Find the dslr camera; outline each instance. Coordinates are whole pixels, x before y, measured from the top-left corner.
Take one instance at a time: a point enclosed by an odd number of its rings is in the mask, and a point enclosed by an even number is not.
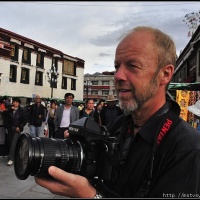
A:
[[[47,178],[51,178],[47,171],[50,166],[55,166],[67,172],[78,174],[90,179],[97,177],[105,181],[109,182],[112,180],[112,176],[115,174],[114,170],[112,166],[109,162],[107,155],[117,155],[118,151],[119,145],[118,139],[115,137],[111,137],[109,132],[105,126],[101,126],[97,123],[91,120],[90,118],[84,117],[70,124],[68,129],[69,133],[69,137],[66,139],[58,139],[42,137],[32,137],[27,133],[22,133],[18,139],[15,151],[14,167],[15,173],[17,178],[23,180],[27,179],[29,175],[34,176],[38,176]]]

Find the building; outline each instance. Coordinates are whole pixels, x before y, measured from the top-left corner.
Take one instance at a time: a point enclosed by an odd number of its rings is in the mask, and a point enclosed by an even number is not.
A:
[[[101,99],[106,100],[107,96],[110,95],[114,95],[116,96],[115,92],[114,79],[114,72],[105,72],[101,73],[94,73],[93,75],[89,74],[85,74],[84,77],[84,94],[83,99],[92,98],[96,101],[98,101]]]
[[[189,83],[200,82],[200,26],[198,26],[198,27],[192,36],[192,37],[184,49],[180,54],[176,62],[176,66],[174,75],[172,81],[172,82],[177,83]]]
[[[68,55],[62,52],[61,51],[45,45],[33,40],[17,34],[13,32],[0,28],[0,96],[15,96],[27,98],[33,98],[35,94],[39,94],[43,98],[50,98],[63,99],[66,92],[72,92],[75,96],[75,100],[83,100],[83,91],[78,88],[83,88],[84,76],[84,65],[85,61],[79,58]]]

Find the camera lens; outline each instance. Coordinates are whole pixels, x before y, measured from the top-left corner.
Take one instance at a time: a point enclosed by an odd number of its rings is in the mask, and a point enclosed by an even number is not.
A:
[[[57,139],[42,137],[32,137],[27,133],[22,133],[19,138],[16,147],[15,152],[14,167],[17,178],[23,180],[27,179],[29,175],[36,176],[34,175],[45,177],[50,177],[48,170],[49,166],[55,166],[68,172],[75,173],[80,171],[82,165],[83,159],[83,151],[81,143],[79,141],[75,141],[68,139]]]

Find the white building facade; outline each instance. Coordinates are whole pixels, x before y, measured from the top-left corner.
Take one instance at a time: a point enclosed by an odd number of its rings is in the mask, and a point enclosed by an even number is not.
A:
[[[75,100],[83,100],[83,96],[84,68],[84,63],[85,61],[79,58],[70,56],[56,49],[47,46],[4,29],[0,28],[0,96],[8,96],[12,97],[15,96],[28,98],[32,98],[38,93],[42,98],[46,98],[63,99],[65,93],[70,92],[75,95]],[[51,73],[54,68],[56,73]]]
[[[106,100],[108,95],[112,95],[116,96],[116,94],[114,82],[114,72],[102,72],[104,73],[86,74],[84,76],[84,95],[83,99],[92,98],[96,101],[97,101],[101,100],[99,99]]]

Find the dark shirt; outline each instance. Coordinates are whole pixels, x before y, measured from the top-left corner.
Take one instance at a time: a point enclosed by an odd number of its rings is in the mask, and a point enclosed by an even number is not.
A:
[[[32,104],[30,107],[29,115],[28,120],[31,126],[32,125],[38,127],[42,126],[42,122],[45,116],[45,107],[41,104],[39,104],[39,105],[35,103],[36,104]],[[38,116],[41,115],[41,117]]]
[[[105,126],[109,124],[112,121],[119,116],[123,114],[123,113],[120,107],[116,106],[112,107],[108,106],[104,106],[101,111],[100,114],[102,125],[106,125]]]
[[[15,109],[17,110],[13,111],[12,122],[13,126],[17,127],[17,125],[18,127],[20,123],[19,118],[19,109]]]
[[[4,125],[7,129],[11,128],[11,126],[19,127],[21,132],[23,131],[24,127],[25,126],[27,122],[27,118],[24,108],[23,108],[19,106],[17,110],[16,109],[15,113],[11,107],[13,106],[9,106],[7,110],[3,112],[4,120]]]
[[[99,113],[95,110],[91,111],[88,115],[85,111],[85,108],[83,108],[80,112],[80,118],[87,117],[88,117],[92,120],[98,123],[99,125],[100,123],[100,118]]]
[[[148,121],[138,132],[134,138],[132,135],[130,146],[126,143],[128,130],[132,116],[125,116],[112,124],[115,126],[120,126],[119,124],[123,125],[120,131],[120,152],[119,157],[121,161],[119,176],[116,182],[108,187],[110,188],[121,197],[126,198],[133,198],[148,178],[150,174],[151,163],[154,154],[154,162],[152,173],[153,175],[150,184],[150,189],[146,197],[155,198],[163,198],[170,194],[177,198],[183,193],[188,194],[200,195],[200,134],[188,123],[179,117],[178,116],[178,121],[173,129],[167,133],[168,135],[164,137],[160,144],[160,145],[155,154],[153,152],[154,143],[158,127],[162,117],[155,114]],[[101,193],[104,193],[105,197],[117,197],[113,194],[111,194],[103,188]]]

